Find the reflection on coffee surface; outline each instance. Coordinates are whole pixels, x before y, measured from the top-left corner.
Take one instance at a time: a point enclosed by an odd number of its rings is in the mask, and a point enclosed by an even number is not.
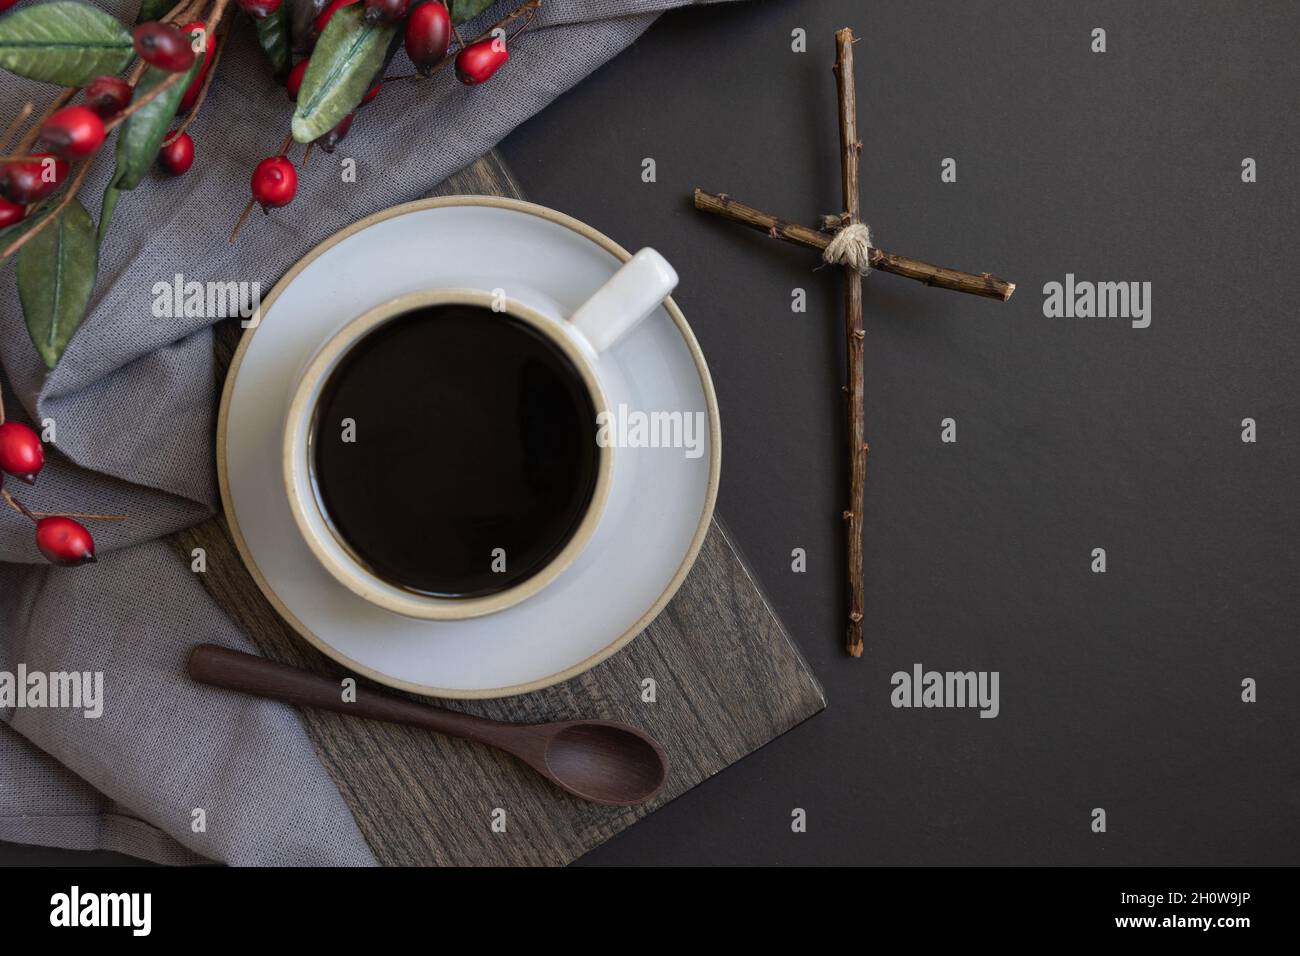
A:
[[[394,318],[358,341],[342,358],[322,389],[312,426],[311,475],[319,503],[336,536],[378,577],[410,591],[443,597],[482,596],[510,588],[542,570],[572,538],[592,502],[599,466],[593,399],[574,363],[558,346],[519,318],[476,306],[443,305],[413,311]]]

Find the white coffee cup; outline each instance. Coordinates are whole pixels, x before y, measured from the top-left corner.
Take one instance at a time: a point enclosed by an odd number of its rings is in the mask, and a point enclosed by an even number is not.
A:
[[[284,427],[282,447],[283,477],[292,515],[305,542],[324,568],[343,585],[373,604],[416,619],[449,620],[477,617],[508,608],[534,595],[557,579],[589,543],[598,525],[613,482],[615,448],[599,446],[595,488],[586,512],[566,544],[542,569],[506,589],[475,597],[437,597],[410,590],[374,574],[335,530],[320,501],[311,474],[311,444],[315,412],[327,381],[351,348],[383,324],[409,312],[431,306],[461,304],[501,311],[539,331],[568,357],[584,382],[598,416],[609,411],[598,363],[599,353],[609,349],[658,307],[677,285],[678,277],[671,265],[655,250],[643,248],[567,318],[551,307],[536,308],[487,290],[472,288],[439,288],[410,293],[371,309],[336,331],[308,363],[293,392]],[[591,423],[595,442],[596,422]]]

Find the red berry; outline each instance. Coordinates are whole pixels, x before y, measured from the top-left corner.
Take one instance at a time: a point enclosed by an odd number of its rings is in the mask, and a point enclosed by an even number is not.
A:
[[[286,79],[286,88],[290,99],[296,101],[303,77],[308,67],[309,59],[303,59],[293,66]]]
[[[95,112],[100,118],[106,120],[110,119],[127,106],[133,96],[133,86],[117,76],[100,76],[91,81],[85,88],[83,97],[85,105]]]
[[[413,64],[419,72],[427,76],[447,55],[452,34],[452,25],[447,8],[440,3],[427,2],[411,11],[406,23],[404,38],[405,49]]]
[[[364,105],[375,99],[379,94],[382,83],[376,83],[374,87],[364,96],[359,105]]]
[[[175,27],[154,21],[140,24],[134,31],[134,48],[142,60],[159,69],[170,72],[181,72],[189,69],[193,64],[195,56],[191,38],[182,33]]]
[[[366,21],[371,24],[380,23],[390,24],[398,21],[406,14],[410,0],[365,0],[366,7],[364,16]]]
[[[75,566],[95,561],[93,537],[86,528],[71,518],[60,516],[49,516],[38,520],[36,526],[36,545],[49,562],[62,566]]]
[[[333,0],[316,18],[314,22],[314,33],[318,37],[323,33],[326,26],[337,10],[357,2],[359,0]]]
[[[253,173],[251,181],[251,189],[253,197],[265,209],[282,207],[292,201],[296,192],[297,176],[294,166],[284,155],[266,158],[258,164]]]
[[[192,165],[195,155],[194,143],[188,133],[182,132],[170,142],[164,144],[159,151],[158,159],[159,163],[168,173],[178,176],[184,174]]]
[[[0,196],[0,229],[16,224],[25,218],[27,210],[26,206],[12,202]]]
[[[194,21],[184,25],[180,30],[183,34],[193,39],[199,31],[205,31],[204,62],[183,95],[178,107],[178,111],[185,111],[191,108],[196,100],[213,58],[215,49],[215,37],[206,33],[206,24],[202,21]]]
[[[467,45],[456,57],[455,66],[457,78],[466,85],[475,85],[480,84],[491,78],[494,74],[510,57],[504,40],[493,37]]]
[[[86,106],[77,105],[63,108],[50,115],[41,126],[38,141],[40,145],[51,152],[70,160],[84,159],[94,154],[103,143],[106,135],[103,121],[97,113]]]
[[[337,145],[347,134],[356,116],[356,110],[348,114],[333,128],[316,141],[324,152],[332,154]]]
[[[37,153],[39,160],[4,164],[0,173],[0,194],[13,202],[28,205],[47,196],[67,179],[69,168],[68,161],[48,153]]]
[[[239,7],[253,19],[263,19],[275,13],[282,6],[282,0],[237,0]]]
[[[29,427],[13,420],[0,425],[0,471],[6,472],[22,481],[33,484],[44,463],[44,451],[39,436]]]
[[[2,12],[15,4],[19,0],[0,0],[0,12]]]

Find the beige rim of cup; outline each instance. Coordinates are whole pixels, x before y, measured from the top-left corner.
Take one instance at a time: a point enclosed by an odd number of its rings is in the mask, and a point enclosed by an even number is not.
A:
[[[495,300],[491,292],[462,288],[422,290],[404,295],[369,310],[337,331],[312,359],[294,391],[285,421],[282,449],[282,468],[285,489],[296,526],[311,551],[333,577],[365,600],[399,614],[425,620],[457,620],[477,617],[503,610],[529,598],[557,579],[574,562],[593,536],[605,507],[612,482],[614,448],[600,446],[595,489],[582,520],[560,552],[540,571],[509,589],[480,597],[442,598],[406,591],[377,577],[334,529],[311,488],[309,465],[312,422],[321,390],[343,356],[368,333],[397,316],[416,309],[443,304],[468,304],[493,310]],[[561,349],[578,371],[598,413],[608,410],[608,403],[587,357],[562,327],[563,319],[556,321],[515,300],[506,300],[504,311],[530,325]],[[343,560],[321,542],[323,530],[351,560]],[[309,511],[320,518],[319,525],[308,518]]]
[[[318,637],[286,607],[259,569],[246,544],[234,510],[228,480],[226,450],[229,407],[241,362],[257,327],[246,330],[230,363],[219,408],[216,449],[218,479],[223,508],[234,542],[251,576],[270,604],[309,644],[340,664],[379,683],[418,694],[451,699],[485,699],[511,696],[539,690],[578,676],[619,651],[651,623],[675,595],[694,563],[709,529],[716,502],[720,476],[721,432],[716,395],[703,353],[683,314],[670,296],[663,304],[690,350],[700,378],[708,410],[710,434],[709,478],[699,523],[684,559],[660,596],[634,624],[599,651],[573,666],[527,683],[482,689],[444,688],[405,681],[377,671],[347,656]],[[354,223],[320,243],[287,271],[263,302],[260,322],[289,284],[319,256],[342,241],[372,225],[411,212],[452,206],[479,206],[507,209],[544,219],[584,236],[625,263],[633,257],[627,250],[581,221],[537,204],[504,197],[463,195],[431,198],[395,206]]]

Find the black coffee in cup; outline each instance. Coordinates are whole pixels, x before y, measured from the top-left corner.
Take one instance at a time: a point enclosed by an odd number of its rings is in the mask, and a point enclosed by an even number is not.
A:
[[[451,304],[419,309],[399,315],[362,337],[342,356],[323,387],[313,418],[308,458],[318,505],[338,540],[375,576],[409,591],[439,597],[478,597],[509,589],[544,569],[573,537],[592,503],[600,468],[595,403],[580,371],[559,346],[521,318],[473,305]]]

